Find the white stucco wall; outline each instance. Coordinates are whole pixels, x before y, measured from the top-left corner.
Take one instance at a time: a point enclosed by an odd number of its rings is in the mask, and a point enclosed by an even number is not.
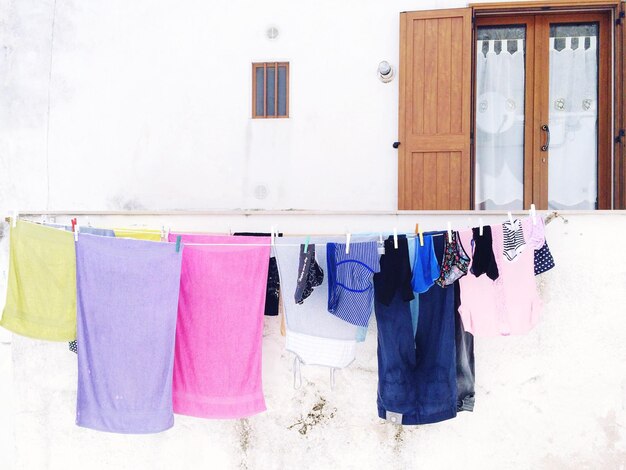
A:
[[[384,85],[375,72],[381,59],[398,66],[399,11],[464,6],[465,0],[396,1],[356,0],[305,2],[281,0],[262,1],[138,0],[83,1],[71,0],[0,0],[0,208],[43,209],[210,209],[215,208],[396,209],[397,151],[390,146],[397,139],[398,79]],[[290,119],[251,120],[251,62],[285,60],[290,62]],[[257,185],[267,186],[268,198],[259,201],[253,194]],[[281,31],[277,40],[268,40],[264,33],[271,24]]]
[[[0,0],[0,213],[10,209],[35,210],[215,209],[220,208],[395,210],[397,161],[391,143],[397,139],[397,80],[385,85],[376,78],[376,67],[382,59],[398,65],[398,12],[406,10],[465,6],[465,1],[406,1],[342,0],[337,2],[144,0],[125,1]],[[338,373],[336,391],[329,391],[327,372],[305,367],[303,389],[292,390],[291,358],[284,350],[276,318],[265,318],[263,378],[269,412],[243,421],[207,421],[178,415],[174,429],[154,436],[118,436],[75,427],[76,359],[63,344],[38,342],[0,332],[0,469],[136,468],[482,468],[623,468],[626,461],[626,374],[626,318],[626,270],[623,253],[611,243],[612,235],[626,231],[626,215],[570,215],[568,225],[557,219],[546,230],[559,267],[538,281],[545,303],[544,321],[528,336],[477,341],[477,411],[437,425],[401,429],[382,423],[376,416],[376,347],[375,324],[353,367]],[[287,232],[320,232],[412,230],[417,216],[180,216],[154,217],[89,217],[93,225],[141,224],[185,230],[268,230],[272,224]],[[290,120],[250,120],[251,61],[288,60],[291,64]],[[423,228],[442,228],[449,219],[457,228],[477,224],[477,215],[419,216]],[[0,238],[0,305],[4,295],[7,263],[6,237]],[[281,30],[277,41],[266,40],[263,33],[270,24]],[[254,198],[254,188],[262,183],[270,192],[264,201]]]

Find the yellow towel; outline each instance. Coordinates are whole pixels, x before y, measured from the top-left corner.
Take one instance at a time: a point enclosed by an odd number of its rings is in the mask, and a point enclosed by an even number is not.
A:
[[[10,256],[7,298],[0,325],[14,333],[38,339],[57,341],[67,341],[76,339],[76,263],[73,233],[66,231],[18,220],[10,235]]]
[[[161,241],[161,231],[157,230],[145,229],[134,229],[118,228],[114,230],[116,238],[130,238],[142,240],[155,241]]]

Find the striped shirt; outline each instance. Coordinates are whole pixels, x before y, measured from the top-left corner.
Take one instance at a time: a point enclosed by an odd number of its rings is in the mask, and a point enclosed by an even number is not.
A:
[[[380,271],[380,258],[376,242],[364,242],[350,244],[350,253],[346,254],[346,245],[341,243],[327,243],[328,302],[328,311],[339,318],[352,324],[364,327],[368,325],[373,306],[374,291],[373,284],[373,275]]]

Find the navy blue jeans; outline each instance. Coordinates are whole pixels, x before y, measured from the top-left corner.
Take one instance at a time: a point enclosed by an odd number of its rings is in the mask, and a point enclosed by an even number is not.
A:
[[[419,320],[416,333],[413,339],[409,302],[405,302],[397,293],[389,307],[376,301],[375,308],[378,331],[378,348],[379,382],[377,403],[379,416],[386,419],[387,412],[402,414],[401,422],[405,425],[412,425],[438,422],[455,417],[457,412],[457,384],[455,330],[455,298],[453,286],[441,287],[436,284],[419,296]],[[433,238],[437,259],[442,259],[444,243],[443,235]]]

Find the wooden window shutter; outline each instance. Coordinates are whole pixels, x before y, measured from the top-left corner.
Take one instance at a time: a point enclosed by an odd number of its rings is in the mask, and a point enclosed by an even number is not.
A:
[[[616,59],[615,64],[615,126],[614,133],[615,137],[614,160],[614,209],[626,209],[626,102],[626,16],[626,4],[622,2],[617,11],[617,18],[615,30]]]
[[[399,142],[398,207],[402,210],[461,210],[470,208],[470,147],[472,23],[471,8],[411,12],[401,13],[400,21]]]

